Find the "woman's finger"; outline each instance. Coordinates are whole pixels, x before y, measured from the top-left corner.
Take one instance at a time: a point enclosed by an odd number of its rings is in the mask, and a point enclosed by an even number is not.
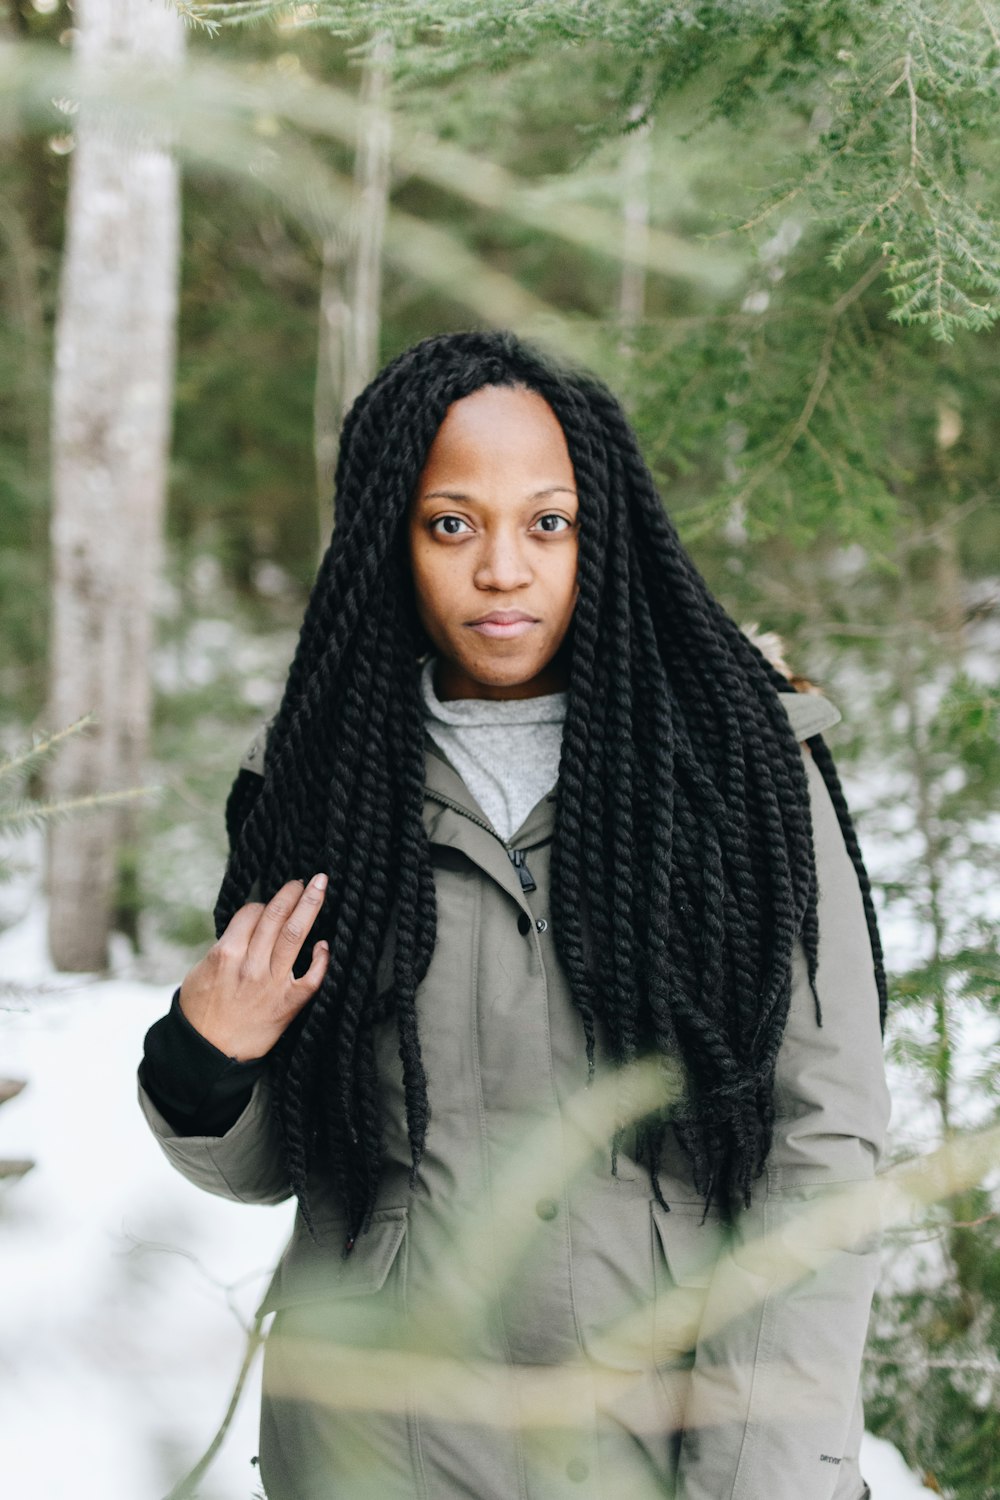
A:
[[[304,886],[302,880],[291,880],[277,890],[263,909],[245,950],[243,967],[245,972],[265,978],[269,975],[271,956],[275,942],[283,924],[291,916],[303,894]]]
[[[273,979],[286,979],[323,904],[328,879],[324,872],[314,876],[302,892],[298,901],[275,931],[269,962],[270,972]]]
[[[292,1018],[298,1013],[319,989],[327,969],[329,960],[329,944],[323,939],[315,945],[311,962],[308,969],[303,975],[288,986],[287,996]]]
[[[252,939],[265,908],[264,903],[252,902],[238,908],[217,941],[216,946],[233,957],[242,958]]]

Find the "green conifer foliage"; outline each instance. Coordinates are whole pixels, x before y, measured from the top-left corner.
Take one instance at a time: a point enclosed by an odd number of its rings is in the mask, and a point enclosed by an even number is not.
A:
[[[756,227],[793,202],[833,228],[832,264],[875,251],[884,255],[894,319],[928,326],[934,337],[948,342],[959,330],[988,328],[1000,314],[1000,261],[994,183],[983,177],[1000,101],[1000,10],[987,0],[835,0],[819,6],[804,0],[709,0],[687,5],[660,4],[653,0],[536,0],[531,5],[483,7],[474,0],[319,0],[307,7],[257,0],[191,2],[184,10],[193,18],[218,25],[294,16],[296,26],[321,29],[362,45],[380,28],[394,33],[402,84],[511,69],[539,54],[556,64],[565,54],[598,51],[613,63],[618,77],[617,108],[605,116],[605,131],[637,124],[636,103],[652,114],[668,109],[679,93],[696,86],[704,95],[704,118],[723,117],[742,129],[759,130],[773,105],[797,109],[812,125],[808,141],[794,143],[780,179],[766,182],[746,226]]]

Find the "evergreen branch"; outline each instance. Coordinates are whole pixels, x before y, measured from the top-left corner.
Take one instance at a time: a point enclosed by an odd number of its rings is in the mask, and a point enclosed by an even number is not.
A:
[[[736,227],[739,232],[747,232],[759,226],[779,208],[794,201],[807,187],[817,180],[822,171],[826,170],[826,163],[809,173],[799,182]],[[731,235],[734,231],[731,227],[705,237],[709,239],[720,238]]]
[[[912,176],[907,172],[887,196],[876,203],[845,239],[841,240],[830,254],[829,258],[832,265],[837,269],[841,269],[849,251],[864,239],[876,222],[883,221],[913,182]]]
[[[992,495],[977,493],[950,507],[945,514],[926,524],[913,526],[906,534],[897,540],[896,547],[901,557],[909,553],[920,551],[930,543],[938,543],[971,515],[992,499]],[[912,629],[912,625],[906,625],[906,630]]]
[[[220,25],[207,16],[202,14],[198,7],[187,0],[169,0],[173,7],[185,22],[194,29],[199,29],[203,30],[213,37],[219,35]]]
[[[98,793],[53,802],[41,803],[17,800],[5,807],[0,807],[0,828],[8,835],[17,834],[30,827],[44,827],[48,822],[64,820],[80,812],[91,811],[103,806],[120,804],[148,794],[163,791],[160,785],[103,793]]]
[[[882,112],[884,102],[880,101],[859,119],[840,144],[828,153],[814,168],[803,175],[800,181],[746,220],[734,227],[740,232],[749,231],[771,216],[777,209],[792,201],[808,189],[819,184],[857,143],[869,127]],[[901,73],[885,92],[883,100],[889,99],[905,79]],[[715,238],[730,234],[734,231],[730,228],[707,238]]]
[[[940,225],[934,224],[933,229],[935,253],[934,258],[934,304],[938,327],[943,326],[945,314],[942,293],[942,289],[944,281],[944,261],[941,251],[941,244]]]
[[[63,740],[80,732],[88,725],[94,721],[94,711],[89,711],[65,728],[53,732],[38,742],[32,744],[19,754],[8,760],[0,762],[0,783],[18,773],[24,774],[34,769],[45,759],[49,757]]]
[[[932,178],[929,187],[948,209],[956,246],[964,259],[974,267],[989,290],[1000,293],[1000,262],[995,259],[991,266],[983,251],[993,250],[996,255],[996,239],[995,226],[947,191],[937,178]],[[977,241],[980,247],[978,252],[973,248]]]
[[[917,97],[912,76],[912,58],[908,51],[905,60],[903,75],[906,83],[910,109],[910,128],[909,132],[910,148],[910,162],[911,172],[915,173],[920,154],[917,141],[918,113]]]
[[[816,435],[812,429],[807,427],[803,435],[805,440],[817,453],[821,460],[826,464],[837,492],[842,499],[846,498],[847,488],[841,470],[833,456]]]
[[[1000,90],[996,61],[998,29],[991,6],[888,0],[874,28],[867,0],[845,0],[832,20],[824,7],[806,8],[792,28],[787,7],[733,0],[695,0],[684,7],[643,0],[621,7],[548,0],[512,7],[484,7],[471,0],[324,0],[305,6],[254,0],[214,4],[175,0],[188,20],[235,25],[271,20],[277,27],[322,28],[351,42],[358,58],[376,31],[387,28],[401,43],[395,81],[420,85],[472,64],[495,71],[551,48],[590,46],[594,55],[632,60],[632,73],[653,76],[656,105],[711,71],[708,102],[698,107],[698,118],[743,119],[749,101],[778,96],[792,111],[828,106],[831,122],[821,131],[818,161],[811,143],[799,150],[794,177],[742,218],[739,228],[748,233],[793,203],[807,200],[815,217],[836,221],[841,238],[830,258],[836,267],[877,233],[888,262],[893,320],[929,325],[935,338],[948,342],[959,329],[986,329],[1000,316],[993,280],[1000,277],[997,226],[956,191],[947,199],[941,179],[961,180],[975,158],[972,146],[992,131]],[[426,158],[421,141],[411,169],[471,201],[604,255],[619,242],[591,208],[549,213],[543,197],[496,168],[434,148]],[[207,163],[214,154],[205,144],[233,131],[226,87],[206,110],[210,88],[198,68],[199,105],[178,108],[177,149]],[[298,162],[284,153],[266,185],[299,212],[306,201],[336,219],[340,189],[300,152]],[[284,117],[300,128],[346,139],[341,102],[329,90],[310,85]],[[697,250],[664,240],[650,255],[666,273],[722,282],[728,271],[700,278]],[[629,129],[627,103],[635,98],[635,79],[621,87],[622,112],[594,124],[594,137]],[[393,251],[405,266],[408,237],[403,225]],[[224,171],[247,160],[233,139]],[[469,298],[467,279],[449,274],[447,280]],[[475,314],[496,320],[490,296]],[[328,107],[338,116],[332,129],[318,122]],[[832,45],[845,70],[829,69]],[[123,104],[117,84],[109,103]]]
[[[828,325],[821,349],[818,364],[803,407],[776,452],[753,472],[735,498],[736,505],[745,503],[765,479],[769,477],[782,466],[799,440],[806,432],[829,377],[839,321],[843,314],[867,289],[884,269],[886,261],[880,256],[833,304],[828,313]]]
[[[985,1358],[978,1359],[941,1356],[926,1356],[917,1352],[908,1352],[902,1355],[887,1355],[867,1350],[862,1358],[867,1363],[880,1366],[888,1366],[916,1371],[925,1371],[935,1369],[984,1373],[1000,1378],[1000,1360]]]
[[[818,637],[822,639],[837,637],[852,639],[884,641],[894,642],[907,638],[912,632],[917,622],[902,622],[889,625],[865,624],[832,620],[827,621],[819,620],[813,628]]]
[[[983,0],[976,0],[977,7],[992,38],[995,47],[1000,51],[1000,34],[987,6]]]
[[[296,27],[303,25],[306,16],[298,16],[295,12],[315,11],[315,6],[294,3],[294,0],[284,0],[276,5],[273,0],[217,0],[201,4],[188,0],[171,0],[182,16],[193,24],[217,32],[223,25],[255,25],[269,19],[280,27],[283,15],[294,16]]]
[[[1000,1212],[991,1212],[973,1220],[965,1221],[955,1221],[943,1227],[950,1229],[972,1229],[980,1227],[985,1224],[990,1222],[994,1222],[1000,1219]]]
[[[0,1002],[11,1000],[29,1000],[48,995],[57,995],[106,982],[106,976],[99,973],[89,976],[75,973],[71,977],[66,975],[59,981],[26,981],[7,979],[0,979]],[[24,1007],[0,1003],[0,1012],[23,1013]]]

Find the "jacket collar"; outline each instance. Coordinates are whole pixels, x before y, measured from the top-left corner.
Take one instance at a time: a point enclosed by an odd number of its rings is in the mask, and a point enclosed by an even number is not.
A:
[[[432,807],[425,809],[425,820],[437,817],[435,809],[447,802],[455,803],[469,816],[488,823],[488,818],[457,771],[451,764],[442,750],[425,730],[425,791]],[[816,734],[838,722],[842,716],[830,699],[818,692],[795,692],[778,694],[796,735],[801,740]],[[555,790],[541,798],[509,841],[511,847],[524,847],[530,842],[540,842],[553,834],[555,813]]]
[[[489,825],[489,819],[443,751],[425,733],[425,824],[433,823],[442,807],[452,804],[469,818]],[[523,848],[543,842],[552,836],[554,830],[556,793],[554,788],[539,800],[507,842],[509,848]],[[497,839],[495,830],[490,836]]]
[[[502,840],[467,786],[443,752],[425,731],[425,791],[423,818],[431,842],[461,849],[525,906],[520,882],[507,851],[514,848],[528,850],[551,839],[554,833],[556,794],[554,788],[541,798],[508,841]],[[792,728],[800,742],[839,721],[842,715],[829,698],[819,692],[796,692],[779,694]]]
[[[797,691],[778,694],[798,739],[802,740],[821,732],[839,721],[842,716],[831,700],[818,691]]]
[[[502,839],[460,776],[437,745],[425,733],[425,790],[423,817],[429,839],[435,844],[460,850],[483,869],[531,915],[521,882],[508,851],[516,849],[530,850],[551,839],[554,831],[556,794],[554,789],[541,798],[509,840]]]

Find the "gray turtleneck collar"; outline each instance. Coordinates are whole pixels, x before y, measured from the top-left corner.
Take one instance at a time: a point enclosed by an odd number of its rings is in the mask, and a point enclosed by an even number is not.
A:
[[[431,655],[421,668],[421,690],[425,706],[427,731],[458,772],[489,821],[504,840],[509,841],[530,812],[557,780],[568,693],[560,692],[528,698],[500,700],[477,698],[439,700],[432,678],[437,658]]]

